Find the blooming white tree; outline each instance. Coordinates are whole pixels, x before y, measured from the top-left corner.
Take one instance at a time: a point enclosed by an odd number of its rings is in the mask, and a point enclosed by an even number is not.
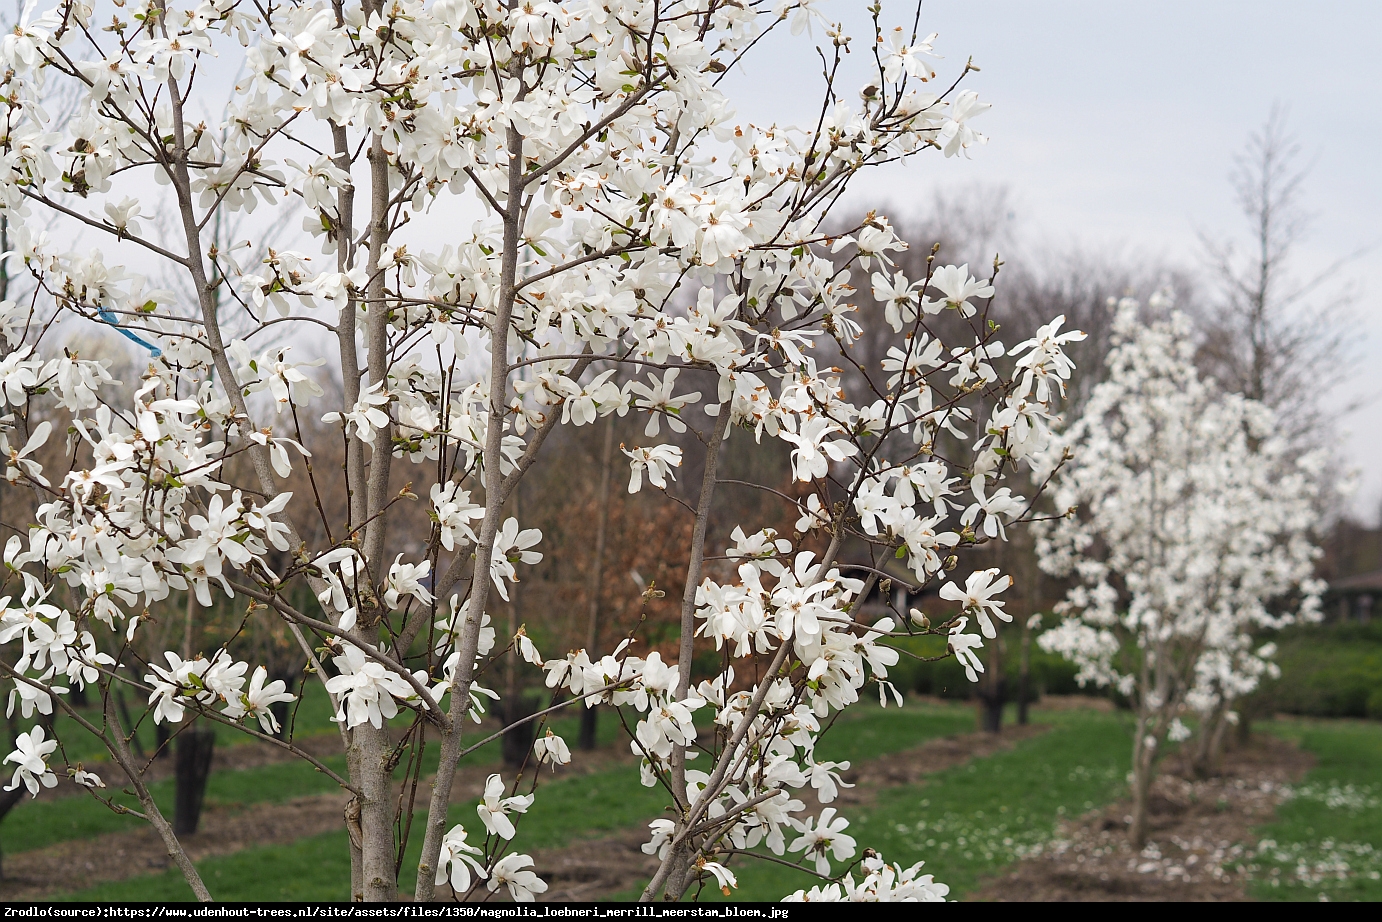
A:
[[[399,829],[422,830],[413,894],[430,901],[439,882],[529,899],[547,889],[530,858],[507,847],[536,793],[498,775],[488,781],[476,828],[446,827],[456,765],[483,741],[462,738],[495,694],[475,681],[493,657],[512,647],[545,670],[555,710],[605,701],[641,712],[630,741],[645,783],[664,787],[677,817],[651,829],[660,864],[643,897],[677,899],[702,876],[732,888],[730,861],[758,846],[797,853],[851,896],[935,898],[944,886],[871,858],[851,881],[855,844],[829,809],[813,818],[791,792],[809,784],[829,803],[842,767],[814,757],[820,727],[898,660],[886,637],[915,629],[946,635],[972,658],[971,614],[990,637],[1007,577],[988,572],[944,592],[967,605],[966,615],[923,627],[857,620],[885,554],[905,559],[919,585],[943,580],[966,546],[998,538],[1031,507],[1000,484],[1014,468],[1044,463],[1051,408],[1071,371],[1057,323],[1006,349],[986,315],[992,280],[939,264],[915,282],[892,278],[891,254],[905,247],[882,216],[827,230],[831,207],[860,170],[932,149],[950,157],[983,142],[971,123],[986,107],[972,90],[933,83],[930,40],[874,22],[872,74],[856,97],[837,84],[851,39],[824,21],[827,105],[804,130],[736,121],[719,83],[769,28],[803,29],[816,14],[808,0],[726,3],[719,0],[388,0],[298,0],[266,6],[227,0],[133,0],[100,17],[82,0],[27,12],[0,44],[7,106],[0,144],[0,202],[35,294],[0,306],[0,392],[10,429],[8,479],[31,490],[38,514],[25,539],[9,541],[0,640],[19,652],[5,671],[25,717],[61,709],[104,742],[199,899],[211,896],[142,782],[110,690],[142,695],[156,724],[216,719],[310,759],[353,795],[346,813],[356,900],[398,896]],[[661,416],[684,443],[628,446],[631,491],[669,491],[689,446],[701,461],[676,663],[627,640],[545,661],[523,632],[499,645],[487,611],[541,556],[541,535],[505,509],[553,431],[632,411],[651,414],[644,437],[658,439]],[[330,699],[348,761],[344,776],[269,733],[264,710],[291,693],[224,649],[137,661],[128,642],[170,592],[193,593],[203,606],[242,599],[283,619]],[[719,582],[706,566],[722,445],[766,439],[790,453],[800,534],[790,541],[746,522],[726,555],[738,562]],[[405,748],[430,735],[441,754],[421,824],[401,823],[392,785],[401,756],[389,721],[410,721]],[[111,327],[141,350],[139,381],[121,398],[104,364],[61,350],[58,331],[78,325]],[[855,361],[854,272],[886,291],[893,345],[880,369]],[[334,425],[345,445],[343,509],[327,506],[302,419]],[[304,214],[302,234],[281,232],[255,260],[248,245],[219,235],[231,217],[292,207]],[[37,731],[12,758],[19,783],[48,784],[53,750]],[[208,124],[195,114],[229,64],[242,74],[224,116]],[[424,538],[389,531],[401,505],[427,496],[433,528]],[[78,85],[83,103],[61,123],[43,105],[54,87]],[[698,646],[724,651],[724,672],[696,678],[689,667]],[[90,722],[67,695],[94,684],[107,710]],[[839,552],[850,537],[867,543],[878,566],[846,567]],[[540,760],[569,761],[569,747],[539,726]],[[178,276],[191,302],[150,285],[155,272]],[[289,356],[326,349],[330,368]],[[151,214],[164,214],[174,231],[157,235]],[[967,446],[942,456],[938,437]],[[70,246],[77,229],[100,245]]]
[[[1180,718],[1186,709],[1200,713],[1202,728],[1272,669],[1270,644],[1254,649],[1249,631],[1317,618],[1319,585],[1310,577],[1317,550],[1311,542],[1319,459],[1291,452],[1275,431],[1271,411],[1260,403],[1223,392],[1196,372],[1192,329],[1183,314],[1146,325],[1138,321],[1139,305],[1126,298],[1117,305],[1107,379],[1093,390],[1082,417],[1061,437],[1074,459],[1055,474],[1054,503],[1070,513],[1045,529],[1037,545],[1041,567],[1075,582],[1058,610],[1065,618],[1038,639],[1044,649],[1061,653],[1079,666],[1079,681],[1114,685],[1131,703],[1136,719],[1133,760],[1131,839],[1139,846],[1145,841],[1148,791],[1166,740],[1186,740],[1192,731]]]

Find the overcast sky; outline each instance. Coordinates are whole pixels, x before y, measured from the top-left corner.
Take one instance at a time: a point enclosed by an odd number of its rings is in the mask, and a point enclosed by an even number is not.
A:
[[[1202,266],[1197,232],[1218,238],[1243,237],[1244,226],[1227,179],[1233,156],[1278,102],[1286,107],[1310,168],[1303,201],[1315,219],[1300,249],[1296,274],[1304,278],[1363,246],[1372,248],[1341,271],[1357,288],[1355,391],[1375,398],[1344,419],[1346,456],[1362,477],[1354,507],[1371,518],[1382,497],[1382,337],[1382,53],[1382,2],[1185,2],[1131,3],[1084,0],[926,0],[921,33],[939,32],[940,77],[958,73],[969,55],[983,70],[967,83],[995,107],[975,122],[991,139],[968,160],[926,156],[880,173],[861,185],[855,199],[888,206],[896,214],[916,210],[939,189],[960,188],[979,182],[1008,186],[1013,193],[1018,231],[1025,246],[1066,250],[1074,246]],[[734,75],[733,91],[741,116],[784,123],[810,121],[821,73],[806,36],[774,42],[749,72]],[[870,34],[863,0],[827,0],[820,8],[860,40]],[[885,2],[885,14],[903,15],[904,4]]]

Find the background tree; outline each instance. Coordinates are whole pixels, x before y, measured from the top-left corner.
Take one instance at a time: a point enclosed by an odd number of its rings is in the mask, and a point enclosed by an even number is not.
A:
[[[1037,546],[1043,570],[1076,582],[1059,610],[1065,618],[1039,637],[1042,648],[1060,653],[1080,666],[1079,680],[1114,686],[1129,701],[1135,715],[1130,838],[1139,849],[1146,840],[1148,794],[1167,740],[1180,742],[1191,735],[1181,716],[1187,704],[1206,718],[1221,704],[1249,691],[1267,669],[1271,648],[1252,649],[1249,627],[1275,627],[1318,617],[1318,587],[1310,579],[1316,550],[1310,540],[1318,458],[1296,455],[1274,429],[1273,413],[1259,402],[1223,392],[1196,372],[1189,321],[1180,313],[1146,325],[1140,321],[1136,301],[1119,304],[1107,379],[1098,385],[1064,441],[1074,458],[1055,475],[1054,503],[1069,513],[1051,526]],[[1295,591],[1303,595],[1295,608],[1282,603]]]
[[[1339,279],[1339,270],[1360,253],[1348,254],[1303,281],[1298,277],[1295,265],[1299,245],[1309,231],[1310,219],[1302,200],[1308,168],[1301,165],[1302,147],[1289,129],[1286,109],[1277,106],[1235,159],[1230,181],[1250,235],[1246,247],[1201,236],[1220,295],[1216,307],[1204,312],[1205,340],[1201,348],[1200,363],[1228,389],[1271,407],[1285,433],[1303,447],[1314,447],[1327,437],[1340,411],[1331,411],[1322,401],[1347,379],[1352,360],[1346,338],[1351,292]]]

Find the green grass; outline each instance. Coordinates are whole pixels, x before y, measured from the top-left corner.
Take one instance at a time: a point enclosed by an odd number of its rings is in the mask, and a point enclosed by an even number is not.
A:
[[[1129,745],[1127,727],[1122,715],[1086,711],[1036,712],[1034,720],[1051,724],[1051,730],[1002,753],[928,776],[924,783],[882,790],[872,806],[845,813],[859,846],[876,848],[890,861],[906,865],[925,859],[927,871],[951,886],[951,898],[964,898],[1031,848],[1049,839],[1060,819],[1101,805],[1124,794]],[[1382,899],[1382,725],[1356,721],[1299,721],[1261,725],[1315,753],[1320,761],[1271,823],[1256,830],[1264,846],[1251,860],[1253,897],[1272,900]],[[636,768],[621,766],[593,774],[545,782],[530,813],[519,824],[518,850],[559,847],[621,828],[642,825],[664,809],[664,791],[638,786]],[[348,898],[349,861],[345,834],[333,832],[288,844],[256,848],[198,863],[213,895],[223,900],[315,900]],[[973,730],[973,711],[968,707],[909,705],[901,711],[864,705],[845,714],[819,746],[823,758],[861,760],[911,748],[928,738]],[[270,783],[253,771],[226,774],[209,793],[223,803],[292,796],[323,780],[295,764],[266,767],[285,774]],[[740,878],[735,900],[774,900],[817,881],[805,872],[739,856],[730,863]],[[71,896],[83,900],[184,900],[191,894],[175,870],[98,887]],[[400,880],[406,890],[411,884],[421,836],[417,824]],[[481,831],[472,801],[453,806],[449,819]],[[560,721],[557,731],[574,739],[574,718]],[[602,738],[613,738],[616,721],[602,720]],[[700,898],[722,898],[709,887]]]
[[[6,852],[15,853],[47,847],[62,841],[139,828],[145,821],[126,815],[120,815],[83,793],[52,800],[20,802],[5,819],[0,829]],[[278,802],[338,790],[337,783],[306,761],[294,760],[245,769],[213,772],[208,782],[204,806],[234,809],[267,802]],[[172,816],[175,786],[172,778],[150,784],[150,791],[165,816]],[[224,726],[218,729],[217,746],[250,745],[244,735]],[[498,762],[498,745],[493,743],[467,757],[472,763],[491,764]],[[330,709],[322,710],[324,730],[298,716],[299,734],[308,726],[320,732],[337,733],[327,719]],[[137,809],[138,801],[132,794],[116,790],[110,792],[113,802]],[[424,771],[429,774],[435,772],[438,748],[432,745],[424,755]],[[343,776],[346,771],[344,755],[321,759],[329,768]],[[111,784],[116,774],[111,764],[87,764]],[[305,711],[313,703],[310,695],[303,705]],[[574,733],[575,724],[572,720],[570,732]]]
[[[299,840],[290,844],[255,848],[198,863],[210,891],[218,900],[349,900],[350,863],[345,832],[333,832]],[[518,820],[519,834],[512,847],[519,851],[562,846],[579,837],[597,836],[659,814],[668,801],[662,788],[648,789],[638,784],[638,770],[623,766],[607,771],[551,781],[540,787],[538,797],[527,815]],[[169,871],[94,888],[69,897],[78,900],[134,901],[191,899],[191,892],[179,872]],[[405,889],[410,889],[420,853],[423,814],[417,814],[400,881]],[[448,815],[449,822],[465,824],[474,839],[485,830],[474,812],[478,799],[452,805]]]
[[[87,796],[78,795],[54,800],[19,804],[6,819],[2,828],[7,852],[16,853],[45,847],[63,841],[140,828],[145,821],[126,815],[119,815]],[[250,769],[215,773],[210,777],[204,804],[208,807],[234,808],[262,802],[281,802],[293,798],[338,790],[335,782],[306,762],[294,761]],[[170,779],[150,784],[150,790],[162,811],[170,817],[173,809],[174,783]],[[138,803],[134,796],[116,791],[113,801],[137,809]],[[337,773],[345,772],[345,760],[342,756],[322,760]]]
[[[973,706],[957,705],[933,705],[909,701],[904,708],[882,708],[869,703],[862,703],[845,712],[818,744],[817,755],[819,759],[863,761],[914,747],[927,740],[976,730]]]
[[[1020,743],[1011,750],[931,775],[920,784],[884,789],[873,806],[861,811],[843,811],[851,824],[846,831],[862,847],[873,847],[891,863],[911,864],[925,859],[925,871],[951,886],[951,898],[962,898],[978,887],[981,881],[1022,856],[1024,850],[1050,839],[1059,820],[1101,805],[1123,792],[1130,750],[1128,733],[1116,714],[1085,711],[1034,713],[1035,721],[1053,724],[1051,731]],[[731,864],[741,885],[732,898],[737,901],[778,900],[792,892],[821,882],[808,873],[742,855]],[[707,886],[701,898],[724,899]],[[787,853],[788,860],[799,858],[801,853]]]
[[[1254,898],[1277,901],[1312,901],[1321,898],[1373,901],[1382,900],[1382,725],[1358,721],[1326,721],[1304,720],[1267,724],[1264,729],[1294,741],[1317,756],[1318,764],[1295,789],[1295,796],[1278,808],[1276,820],[1257,829],[1258,852],[1248,863],[1254,879],[1249,889]]]
[[[540,787],[533,808],[521,819],[514,847],[521,851],[560,847],[582,838],[645,823],[663,811],[669,801],[663,789],[641,787],[635,766],[622,766],[593,774],[548,781]],[[204,860],[198,866],[215,898],[225,900],[348,900],[349,861],[345,834],[333,832],[282,845],[248,849],[232,855]],[[974,729],[974,712],[968,707],[911,705],[901,710],[863,705],[843,715],[820,745],[825,758],[864,760],[915,746],[924,740]],[[167,871],[94,888],[71,895],[69,899],[119,901],[190,899],[190,891],[178,871]],[[454,805],[449,812],[450,823],[463,822],[474,834],[484,829],[475,814],[476,800]],[[419,815],[403,865],[402,886],[411,887],[409,868],[416,868],[421,838]],[[555,731],[574,741],[576,719],[567,718],[554,724]],[[600,724],[602,739],[613,740],[619,727],[608,715]]]

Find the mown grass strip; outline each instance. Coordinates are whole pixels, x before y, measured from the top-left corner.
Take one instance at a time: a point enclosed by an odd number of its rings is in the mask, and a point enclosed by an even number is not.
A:
[[[521,851],[563,847],[577,840],[644,823],[661,813],[667,802],[664,790],[639,786],[636,766],[622,766],[605,771],[550,781],[541,786],[532,809],[521,821],[514,847]],[[214,896],[223,900],[332,900],[348,898],[349,865],[346,835],[334,832],[302,839],[289,845],[265,846],[205,860],[197,864]],[[864,760],[913,747],[928,739],[973,730],[973,710],[963,706],[910,705],[902,710],[864,706],[844,716],[820,745],[823,758]],[[191,894],[180,874],[172,871],[102,885],[63,898],[67,899],[121,901],[190,899]],[[463,823],[474,835],[484,830],[475,813],[476,800],[452,806],[449,821]],[[414,835],[404,862],[403,886],[410,883],[406,869],[416,867],[421,835]],[[615,733],[614,720],[601,721],[602,735]],[[574,723],[557,727],[574,741]]]
[[[1321,898],[1372,901],[1382,900],[1382,725],[1374,722],[1303,720],[1269,723],[1264,729],[1294,741],[1317,756],[1318,764],[1294,790],[1294,796],[1278,808],[1275,820],[1254,830],[1258,838],[1256,853],[1246,863],[1253,879],[1249,889],[1255,899],[1275,901],[1315,901]]]
[[[1061,819],[1104,804],[1124,791],[1130,745],[1127,731],[1118,715],[1091,711],[1035,712],[1034,721],[1053,724],[1050,732],[1018,743],[1013,749],[930,775],[921,783],[882,790],[871,808],[842,812],[851,822],[846,832],[862,847],[874,847],[891,863],[926,861],[925,871],[951,887],[951,899],[962,898],[977,888],[981,881],[1021,857],[1027,849],[1049,839]],[[791,892],[822,883],[806,872],[741,855],[731,863],[740,885],[731,898],[737,901],[779,900]],[[701,899],[726,899],[708,887],[701,894]],[[800,853],[787,853],[788,860],[800,859]]]

